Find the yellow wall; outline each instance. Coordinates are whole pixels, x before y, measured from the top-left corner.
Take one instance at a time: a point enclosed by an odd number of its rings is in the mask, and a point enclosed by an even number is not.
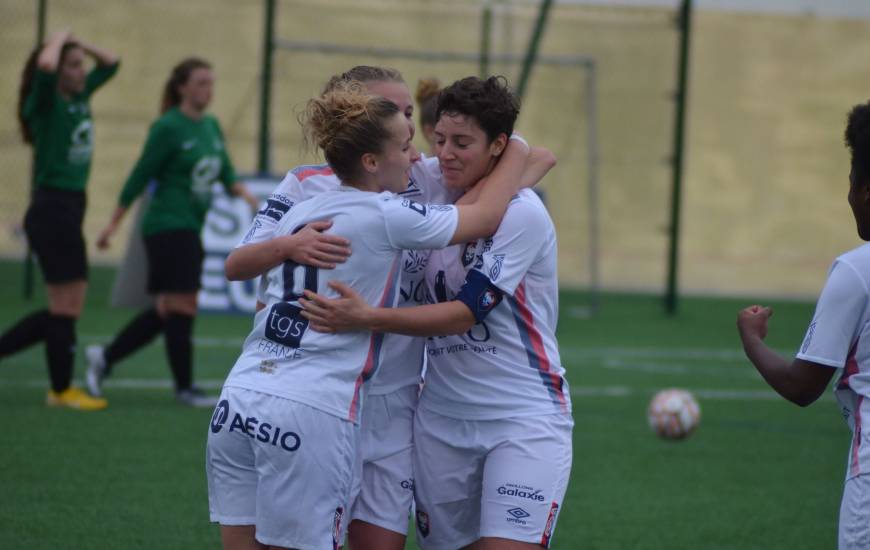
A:
[[[680,281],[684,291],[732,294],[814,295],[833,256],[858,243],[846,201],[848,157],[841,140],[848,107],[867,99],[866,56],[870,42],[870,22],[794,17],[698,13],[693,38]],[[70,25],[76,33],[123,56],[122,71],[93,100],[97,138],[85,230],[91,241],[108,218],[121,186],[139,152],[149,123],[156,115],[162,85],[172,65],[186,55],[200,55],[213,61],[218,78],[213,110],[223,124],[238,172],[252,171],[256,164],[258,82],[263,18],[260,0],[67,0],[50,2],[49,31]],[[664,283],[670,180],[670,156],[677,38],[670,11],[560,7],[554,8],[541,49],[544,54],[585,54],[597,59],[599,80],[600,194],[602,282],[607,288],[660,290]],[[372,0],[278,1],[277,37],[389,48],[475,51],[479,41],[479,6],[457,0]],[[560,162],[545,184],[559,233],[561,282],[567,286],[587,283],[585,122],[582,113],[583,81],[580,71],[538,66],[532,76],[518,127],[531,141],[556,151]],[[332,74],[360,62],[397,66],[412,85],[418,77],[434,75],[446,81],[477,72],[476,64],[425,63],[277,52],[273,106],[273,167],[277,173],[312,159],[301,154],[296,111]],[[0,256],[20,256],[24,244],[12,231],[24,213],[29,183],[29,151],[18,141],[14,115],[18,73],[34,38],[34,3],[0,3],[0,19],[11,22],[3,32],[5,83],[0,92],[8,116],[0,118],[0,166],[6,183],[0,193]],[[501,6],[496,9],[493,47],[522,54],[535,16],[534,8]],[[126,239],[121,235],[110,254],[91,251],[92,261],[115,262]],[[517,68],[495,66],[493,70],[515,77]]]

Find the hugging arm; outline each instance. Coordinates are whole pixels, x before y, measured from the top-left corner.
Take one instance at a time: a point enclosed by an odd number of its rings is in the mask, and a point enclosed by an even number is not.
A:
[[[358,294],[345,284],[333,281],[328,285],[341,296],[335,299],[328,299],[306,290],[306,298],[299,299],[304,308],[302,315],[309,319],[314,330],[332,333],[337,332],[360,331],[387,332],[416,336],[431,336],[463,333],[470,329],[477,321],[473,313],[465,303],[456,300],[442,303],[403,308],[382,308],[370,306]]]

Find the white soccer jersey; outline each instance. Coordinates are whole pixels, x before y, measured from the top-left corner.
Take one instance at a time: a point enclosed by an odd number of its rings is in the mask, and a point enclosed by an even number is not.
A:
[[[557,253],[555,230],[551,220],[539,198],[530,190],[522,190],[511,202],[497,232],[490,238],[431,252],[426,277],[429,299],[436,303],[459,298],[470,307],[480,321],[465,334],[430,338],[428,342],[428,361],[426,381],[419,405],[444,416],[473,420],[483,420],[555,413],[570,414],[570,397],[559,355],[555,334],[558,314]]]
[[[334,190],[340,186],[340,181],[327,164],[296,167],[289,172],[267,200],[266,205],[258,213],[245,237],[236,247],[267,241],[273,237],[277,224],[294,205],[327,191]],[[382,367],[371,381],[369,391],[374,394],[385,394],[420,381],[425,343],[424,338],[392,334],[386,334],[381,349]],[[401,195],[422,203],[451,204],[456,195],[449,191],[443,183],[437,158],[429,157],[414,163],[411,168],[409,186]],[[422,304],[424,300],[424,271],[429,251],[419,250],[406,250],[402,258],[397,307],[408,307]],[[265,278],[261,278],[256,298],[265,304]]]
[[[333,225],[329,231],[346,237],[352,242],[353,255],[333,270],[321,270],[287,261],[266,273],[266,307],[255,316],[254,329],[245,341],[243,351],[224,385],[245,388],[294,400],[356,422],[361,398],[361,385],[377,371],[381,361],[383,335],[360,331],[341,334],[323,334],[308,329],[308,322],[300,313],[299,298],[306,288],[326,296],[336,296],[326,284],[332,279],[352,286],[371,306],[392,307],[397,297],[402,249],[439,248],[447,245],[455,231],[458,218],[456,206],[428,205],[387,193],[370,193],[343,186],[296,205],[276,224],[274,236],[290,234],[308,223],[323,219],[332,219]]]
[[[815,313],[797,357],[804,360],[840,369],[842,373],[834,388],[834,392],[853,435],[848,462],[847,479],[870,472],[870,437],[863,428],[863,419],[870,415],[870,359],[870,279],[870,244],[865,244],[840,256],[834,261],[816,307]]]

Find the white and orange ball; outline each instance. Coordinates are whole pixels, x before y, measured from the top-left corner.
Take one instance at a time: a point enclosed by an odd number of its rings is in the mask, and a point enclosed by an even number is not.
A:
[[[697,428],[701,417],[700,408],[694,396],[687,390],[673,388],[663,390],[657,393],[650,402],[647,414],[650,427],[657,435],[665,439],[674,440],[684,439],[688,436]]]

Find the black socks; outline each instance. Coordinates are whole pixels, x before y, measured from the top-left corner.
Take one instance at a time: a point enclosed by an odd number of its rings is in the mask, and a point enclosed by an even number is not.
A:
[[[104,351],[104,358],[106,362],[106,376],[111,372],[113,364],[130,355],[135,351],[149,343],[164,330],[165,322],[159,315],[156,309],[152,308],[144,311],[127,324]]]
[[[48,321],[51,316],[48,310],[43,309],[30,314],[22,319],[16,324],[0,336],[0,358],[11,355],[43,340],[45,337],[48,325]]]
[[[53,315],[47,310],[39,310],[22,319],[0,337],[0,358],[11,355],[44,340],[46,347],[46,357],[53,391],[58,392],[64,391],[70,386],[74,367],[76,340],[75,328],[76,318],[59,315]]]
[[[45,336],[46,348],[46,355],[52,388],[56,392],[64,391],[70,386],[74,367],[76,344],[75,324],[77,318],[57,315],[50,315],[47,324],[47,332]]]
[[[192,333],[194,317],[175,313],[170,313],[165,322],[164,335],[167,355],[176,386],[176,391],[190,389],[192,384]]]

